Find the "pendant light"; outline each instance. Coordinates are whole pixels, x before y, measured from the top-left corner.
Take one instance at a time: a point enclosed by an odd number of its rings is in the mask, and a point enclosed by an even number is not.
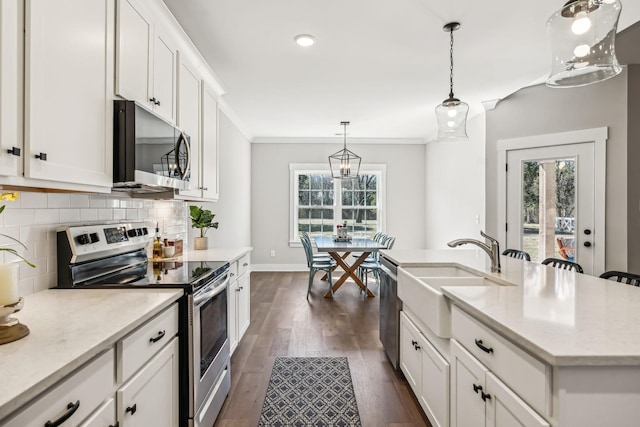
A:
[[[346,136],[347,134],[346,127],[351,123],[346,121],[340,123],[344,128],[344,144],[343,149],[329,156],[329,162],[333,178],[342,179],[352,179],[357,177],[359,173],[361,158],[346,148]]]
[[[609,79],[619,74],[622,70],[615,54],[615,37],[621,9],[621,4],[619,0],[570,0],[559,10],[551,16],[547,22],[546,27],[552,50],[552,69],[546,84],[550,87],[574,87],[586,85]]]
[[[437,141],[465,141],[469,139],[466,133],[466,121],[469,108],[467,104],[454,97],[453,88],[453,32],[459,29],[461,25],[457,22],[451,22],[443,26],[443,30],[450,33],[450,88],[449,97],[442,102],[442,104],[438,105],[435,110],[438,124],[438,130]]]

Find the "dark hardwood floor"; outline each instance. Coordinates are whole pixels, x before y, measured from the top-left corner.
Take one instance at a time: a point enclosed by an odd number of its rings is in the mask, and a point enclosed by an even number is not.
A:
[[[430,426],[402,373],[394,371],[387,359],[379,339],[378,329],[379,297],[363,299],[354,283],[348,281],[337,291],[334,300],[322,297],[327,290],[327,283],[320,280],[321,274],[316,275],[309,302],[305,299],[308,273],[254,272],[251,276],[251,325],[231,359],[232,384],[230,393],[215,424],[216,427],[252,427],[257,426],[272,367],[276,356],[348,356],[360,416],[364,427],[389,426],[397,427]]]

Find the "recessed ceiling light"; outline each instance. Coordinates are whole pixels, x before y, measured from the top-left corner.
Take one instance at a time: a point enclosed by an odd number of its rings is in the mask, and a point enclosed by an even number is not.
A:
[[[307,34],[301,34],[294,37],[295,42],[300,46],[304,47],[308,47],[313,45],[315,43],[315,39],[316,38],[311,35]]]

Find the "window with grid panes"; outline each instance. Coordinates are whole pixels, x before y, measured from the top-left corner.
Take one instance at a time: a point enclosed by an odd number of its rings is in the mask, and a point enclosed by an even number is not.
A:
[[[301,231],[306,231],[311,237],[319,235],[331,236],[336,234],[336,225],[342,225],[346,221],[350,234],[359,237],[371,237],[383,228],[380,220],[382,208],[381,204],[384,172],[384,166],[379,165],[368,170],[363,166],[357,178],[348,180],[333,179],[329,170],[315,170],[308,167],[312,165],[291,165],[292,193],[292,208],[291,241],[298,242]]]

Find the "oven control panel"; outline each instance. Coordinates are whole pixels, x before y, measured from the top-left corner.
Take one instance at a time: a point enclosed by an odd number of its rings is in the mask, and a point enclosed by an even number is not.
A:
[[[58,239],[62,238],[66,240],[73,255],[79,260],[85,258],[94,257],[103,253],[123,253],[144,247],[154,238],[145,224],[136,223],[138,224],[127,224],[89,225],[64,227],[58,230]]]

